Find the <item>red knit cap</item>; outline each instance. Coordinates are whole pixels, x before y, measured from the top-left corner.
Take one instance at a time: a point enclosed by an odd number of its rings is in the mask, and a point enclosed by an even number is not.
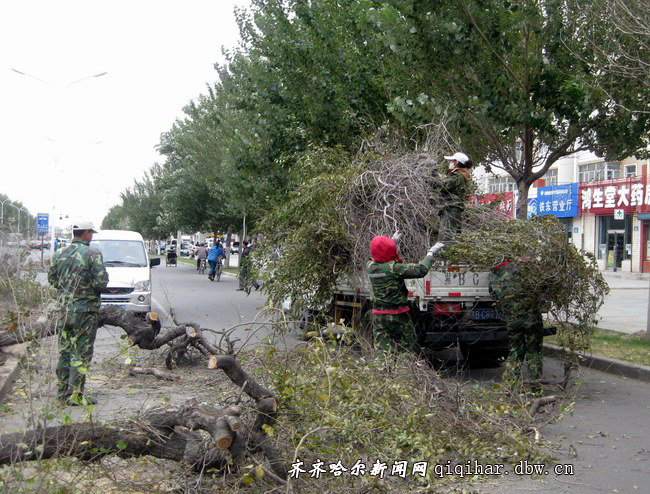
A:
[[[377,262],[388,262],[394,260],[401,263],[402,259],[397,255],[397,245],[391,238],[384,236],[377,236],[372,239],[370,248],[372,259]]]

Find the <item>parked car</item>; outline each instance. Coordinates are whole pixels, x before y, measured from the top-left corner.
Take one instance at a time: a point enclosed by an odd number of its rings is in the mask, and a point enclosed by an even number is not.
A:
[[[190,256],[191,246],[192,248],[191,244],[187,243],[181,243],[180,254],[182,256]]]
[[[39,239],[34,239],[30,241],[29,240],[28,247],[31,249],[39,249],[37,250],[45,249],[49,248],[49,242],[47,241],[42,241]]]
[[[109,276],[109,284],[101,295],[102,306],[113,305],[141,314],[151,311],[151,281],[150,268],[160,264],[160,258],[149,259],[142,236],[138,232],[113,230],[104,230],[94,235],[91,245],[102,252],[104,263]]]

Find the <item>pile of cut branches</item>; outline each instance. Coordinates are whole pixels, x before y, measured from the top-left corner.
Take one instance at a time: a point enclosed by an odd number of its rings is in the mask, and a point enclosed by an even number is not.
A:
[[[293,310],[300,311],[326,306],[331,300],[337,282],[346,277],[363,276],[363,269],[369,258],[370,241],[374,235],[390,235],[397,229],[403,234],[399,253],[406,262],[418,262],[436,241],[439,225],[439,212],[443,206],[440,192],[444,175],[444,150],[433,147],[427,153],[382,155],[368,154],[346,162],[339,160],[337,167],[331,165],[322,151],[318,154],[328,172],[301,179],[289,199],[268,213],[261,226],[265,238],[253,256],[258,276],[266,281],[264,286],[272,301],[279,303],[291,298]],[[592,255],[578,251],[567,240],[565,228],[556,218],[548,216],[524,220],[512,220],[502,213],[498,203],[487,204],[468,204],[462,217],[462,232],[454,237],[438,260],[442,262],[465,265],[476,271],[490,271],[505,260],[515,262],[522,273],[524,291],[538,291],[555,323],[574,336],[564,341],[588,338],[595,323],[594,318],[608,290]]]

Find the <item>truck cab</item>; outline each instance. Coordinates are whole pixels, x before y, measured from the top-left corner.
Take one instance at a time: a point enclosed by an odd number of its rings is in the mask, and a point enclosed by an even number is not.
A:
[[[96,248],[102,253],[104,264],[109,276],[109,284],[101,295],[102,306],[115,305],[139,314],[144,314],[151,311],[151,281],[150,268],[160,264],[160,258],[149,259],[145,243],[141,234],[133,231],[113,230],[102,230],[94,235],[90,246]]]

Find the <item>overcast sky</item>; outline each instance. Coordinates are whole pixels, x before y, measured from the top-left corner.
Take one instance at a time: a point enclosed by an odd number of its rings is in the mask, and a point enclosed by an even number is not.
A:
[[[162,160],[154,149],[161,133],[168,130],[189,101],[205,91],[206,83],[216,81],[215,62],[222,62],[221,46],[234,47],[239,38],[233,12],[235,6],[248,6],[248,0],[82,0],[0,1],[0,192],[24,203],[32,214],[53,211],[71,217],[88,217],[98,225],[110,207],[119,202],[119,194],[155,162]],[[106,75],[68,84],[103,71]],[[13,68],[47,82],[16,73]]]

